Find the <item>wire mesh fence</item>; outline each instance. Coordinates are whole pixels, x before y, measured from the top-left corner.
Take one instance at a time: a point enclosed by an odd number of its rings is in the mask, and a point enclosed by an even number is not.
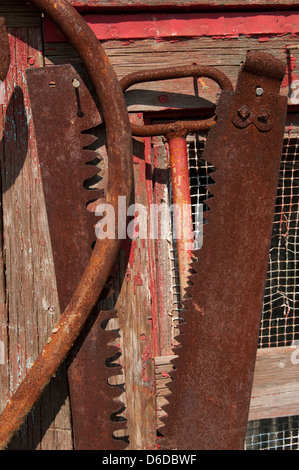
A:
[[[286,417],[274,418],[256,421],[252,421],[248,423],[247,434],[245,445],[245,450],[299,450],[299,416],[292,416],[290,417]]]

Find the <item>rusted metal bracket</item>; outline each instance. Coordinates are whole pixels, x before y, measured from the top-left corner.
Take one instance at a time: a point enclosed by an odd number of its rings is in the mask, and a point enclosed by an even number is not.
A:
[[[206,220],[203,247],[193,255],[199,260],[191,264],[191,273],[184,301],[185,308],[182,313],[184,322],[180,326],[181,334],[177,337],[179,345],[174,351],[179,357],[173,360],[174,370],[166,410],[165,425],[161,430],[164,437],[160,443],[164,449],[223,450],[242,450],[244,446],[260,323],[280,164],[287,105],[287,99],[278,94],[285,71],[285,65],[270,54],[254,51],[249,53],[239,75],[236,91],[222,91],[217,108],[217,121],[210,131],[202,158],[215,166],[213,196],[206,202],[211,209],[205,214]]]
[[[129,204],[132,181],[132,143],[130,126],[125,101],[118,81],[107,56],[99,42],[80,14],[71,6],[67,0],[33,0],[33,3],[51,18],[74,47],[82,59],[91,78],[98,97],[106,127],[106,131],[109,153],[109,175],[107,189],[106,202],[112,205],[117,215],[118,195],[125,196]],[[114,264],[120,247],[120,240],[116,239],[98,240],[86,269],[67,307],[53,331],[50,338],[25,378],[9,401],[0,418],[0,449],[5,448],[14,434],[19,428],[62,362],[67,356],[88,318],[92,309],[96,303]]]

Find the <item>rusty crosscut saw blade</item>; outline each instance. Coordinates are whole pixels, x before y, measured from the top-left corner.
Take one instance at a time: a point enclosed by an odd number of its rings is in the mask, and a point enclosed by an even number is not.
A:
[[[180,326],[181,334],[177,337],[179,344],[175,351],[178,356],[173,362],[174,368],[164,421],[165,426],[160,429],[164,437],[160,440],[162,448],[169,449],[216,450],[243,449],[246,431],[261,315],[282,147],[286,114],[287,98],[279,95],[280,84],[285,72],[285,65],[270,54],[254,51],[247,54],[246,61],[240,72],[235,92],[223,90],[217,108],[217,123],[210,131],[204,152],[203,158],[216,167],[213,177],[215,184],[210,188],[214,197],[208,200],[207,223],[204,230],[203,248],[195,253],[197,259],[191,266],[191,273],[184,302],[183,322]]]
[[[96,238],[95,225],[98,220],[93,212],[87,210],[87,203],[104,196],[105,188],[88,191],[84,185],[99,173],[99,168],[93,164],[98,161],[98,154],[90,150],[90,146],[97,140],[95,136],[84,132],[102,123],[101,117],[90,80],[81,66],[64,65],[26,71],[31,103],[50,233],[53,253],[60,306],[62,311],[66,308],[83,274],[91,255],[92,245]],[[117,332],[104,330],[108,322],[117,314],[113,311],[105,311],[98,317],[95,311],[72,352],[72,361],[68,369],[68,375],[75,446],[79,450],[122,450],[125,446],[124,441],[112,438],[113,433],[124,426],[123,422],[114,418],[124,405],[118,398],[122,392],[120,388],[107,384],[110,377],[121,374],[121,367],[113,362],[113,358],[119,356],[119,348],[112,344],[118,337]]]

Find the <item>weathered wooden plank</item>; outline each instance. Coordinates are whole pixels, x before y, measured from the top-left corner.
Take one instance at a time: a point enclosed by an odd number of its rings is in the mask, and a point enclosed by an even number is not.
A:
[[[250,407],[249,420],[255,420],[286,416],[293,416],[299,414],[299,346],[295,347],[266,348],[258,349]],[[159,420],[164,414],[162,408],[166,402],[166,397],[169,392],[167,385],[171,380],[169,377],[172,367],[170,360],[176,356],[155,357],[155,363],[157,387],[157,407]]]
[[[119,264],[121,282],[121,288],[116,304],[119,317],[119,323],[123,336],[122,341],[123,363],[125,376],[126,413],[128,432],[130,439],[129,449],[139,450],[155,449],[156,429],[155,406],[155,385],[154,358],[157,341],[156,308],[154,302],[152,304],[152,285],[153,255],[151,240],[140,238],[135,224],[135,230],[132,234],[132,239],[125,240]],[[152,197],[149,186],[152,182],[149,173],[149,166],[146,160],[144,145],[141,139],[134,139],[134,192],[131,203],[140,204],[147,209]],[[137,115],[132,117],[137,124],[142,118]],[[135,211],[139,212],[141,208],[136,207]],[[138,226],[137,219],[134,220]]]
[[[22,0],[1,0],[0,9],[0,16],[4,16],[6,19],[7,25],[13,27],[36,26],[40,26],[41,20],[41,15],[39,11],[32,5]]]
[[[294,7],[299,5],[298,0],[291,1],[289,0],[213,0],[135,0],[115,0],[112,2],[108,0],[70,0],[71,4],[77,7],[84,8],[103,8],[116,9],[120,8],[153,9],[165,8],[169,9],[174,8],[184,9],[185,8],[208,9],[220,9],[233,8],[231,9],[243,8],[247,9],[252,8],[264,8],[268,9],[279,8]]]
[[[166,41],[157,41],[153,39],[133,41],[125,43],[121,41],[107,41],[103,43],[104,47],[119,78],[124,76],[134,71],[186,64],[210,65],[218,68],[228,75],[232,82],[236,83],[240,65],[245,60],[247,50],[262,50],[268,52],[285,61],[286,67],[286,74],[282,87],[281,94],[289,96],[289,104],[293,104],[291,87],[297,83],[299,75],[298,54],[296,49],[286,52],[285,45],[298,46],[298,39],[288,35],[281,37],[270,37],[262,41],[260,37],[249,37],[241,36],[237,39],[222,40],[209,37],[195,38],[182,38],[174,42]],[[126,92],[126,97],[129,109],[134,112],[159,111],[168,108],[185,108],[212,107],[217,100],[219,92],[218,85],[206,79],[207,89],[199,83],[198,88],[199,97],[196,96],[196,89],[193,78],[161,82],[155,82],[136,85]],[[53,44],[45,43],[45,57],[46,65],[78,61],[78,57],[72,48],[63,44]]]
[[[257,12],[223,13],[178,13],[152,13],[148,12],[119,14],[85,14],[84,19],[99,40],[131,40],[153,38],[158,41],[163,39],[174,40],[181,37],[192,37],[237,38],[242,35],[249,36],[259,35],[263,36],[292,34],[294,36],[298,36],[299,30],[299,19],[296,11],[284,11],[271,12]],[[67,40],[53,22],[46,17],[43,22],[45,41],[50,42],[58,42]]]
[[[299,346],[291,347],[269,348],[258,350],[257,361],[255,371],[251,401],[249,419],[254,420],[274,417],[298,415],[299,411]]]
[[[3,202],[3,256],[5,260],[5,304],[6,314],[1,313],[1,332],[6,335],[4,342],[6,346],[5,356],[6,360],[5,369],[9,375],[1,384],[6,384],[6,388],[1,388],[1,405],[2,409],[10,394],[14,391],[31,366],[54,326],[60,315],[58,303],[54,270],[44,201],[29,98],[26,85],[25,70],[28,66],[37,67],[43,66],[41,28],[9,28],[12,55],[9,73],[5,83],[5,97],[1,159]],[[48,447],[48,435],[51,440],[56,427],[64,430],[70,434],[65,442],[60,442],[59,446],[69,448],[71,429],[65,372],[62,368],[59,376],[60,380],[51,383],[45,394],[12,443],[11,448],[28,449]],[[52,431],[47,434],[50,426]]]
[[[173,321],[173,307],[174,297],[172,284],[173,280],[173,268],[171,260],[171,236],[172,238],[170,223],[167,227],[161,214],[157,221],[158,234],[161,234],[161,229],[165,230],[167,234],[166,238],[158,237],[156,241],[156,260],[157,294],[159,321],[159,348],[161,356],[170,354],[174,336]],[[162,137],[152,137],[153,158],[154,194],[154,203],[159,207],[169,207],[171,203],[170,186],[170,179],[169,160],[167,152],[165,152],[165,139]]]

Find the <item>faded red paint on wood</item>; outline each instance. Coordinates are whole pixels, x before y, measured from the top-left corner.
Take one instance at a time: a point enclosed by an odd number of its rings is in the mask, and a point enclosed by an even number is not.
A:
[[[148,266],[149,286],[151,298],[152,315],[151,319],[152,329],[153,349],[155,356],[159,354],[159,322],[157,296],[157,287],[156,264],[156,259],[155,240],[148,238]],[[140,162],[143,167],[144,165],[145,183],[149,210],[153,206],[154,202],[153,174],[152,155],[151,138],[144,138],[144,153],[145,157],[144,162]],[[150,238],[150,214],[149,212],[148,222],[149,228],[148,233]]]
[[[138,40],[128,43],[124,41],[108,41],[104,43],[105,49],[114,67],[119,78],[131,72],[142,70],[186,64],[211,65],[226,73],[235,86],[240,66],[246,56],[247,50],[259,50],[271,53],[285,62],[287,75],[283,83],[282,94],[289,97],[289,104],[291,104],[291,85],[299,74],[299,67],[297,50],[298,38],[289,35],[273,37],[242,37],[226,40],[217,40],[211,37],[191,38],[179,38],[175,42],[167,41],[160,42],[153,39]],[[206,87],[192,79],[180,79],[168,81],[143,83],[136,85],[126,92],[127,105],[130,111],[138,112],[161,111],[167,109],[173,110],[206,108],[213,107],[219,96],[219,87],[212,81],[206,80]],[[45,43],[45,50],[46,64],[57,64],[69,61],[76,62],[78,59],[75,53],[63,43]],[[290,45],[296,49],[286,51],[286,45]]]
[[[278,35],[291,34],[295,36],[299,34],[299,15],[293,11],[284,12],[254,13],[207,13],[203,14],[193,13],[181,13],[177,14],[159,13],[155,14],[147,13],[113,15],[85,14],[85,20],[100,40],[123,39],[135,40],[133,39],[152,38],[161,39],[166,38],[174,40],[180,37],[193,37],[210,36],[216,38],[236,38],[241,35],[249,36],[254,35]],[[47,17],[44,21],[45,41],[50,42],[59,42],[64,40],[63,36],[54,24]]]
[[[125,413],[130,441],[129,449],[144,450],[156,448],[156,398],[154,358],[156,354],[155,335],[155,308],[152,301],[152,276],[149,272],[150,261],[153,256],[152,252],[151,241],[147,239],[142,239],[139,235],[137,214],[139,206],[135,206],[136,214],[134,224],[133,239],[124,241],[123,248],[120,255],[119,268],[121,282],[116,304],[122,336],[122,362],[125,373],[125,398],[126,409]],[[147,182],[148,176],[143,139],[134,139],[134,166],[134,190],[131,203],[140,204],[148,211],[151,198],[151,193],[147,186],[152,184],[152,180]],[[134,114],[130,117],[137,125],[143,117]],[[151,260],[152,269],[156,268]],[[132,218],[128,221],[132,224]]]
[[[173,304],[173,290],[172,281],[171,250],[171,230],[170,226],[165,227],[165,222],[160,216],[157,222],[158,230],[158,234],[161,233],[162,225],[164,230],[168,232],[168,236],[164,239],[160,237],[156,240],[156,271],[158,314],[159,332],[159,349],[162,356],[172,354],[173,330],[172,314]],[[168,156],[165,150],[165,143],[163,137],[152,137],[153,156],[154,194],[154,203],[161,207],[163,206],[169,207],[171,203],[170,198],[170,173]]]

